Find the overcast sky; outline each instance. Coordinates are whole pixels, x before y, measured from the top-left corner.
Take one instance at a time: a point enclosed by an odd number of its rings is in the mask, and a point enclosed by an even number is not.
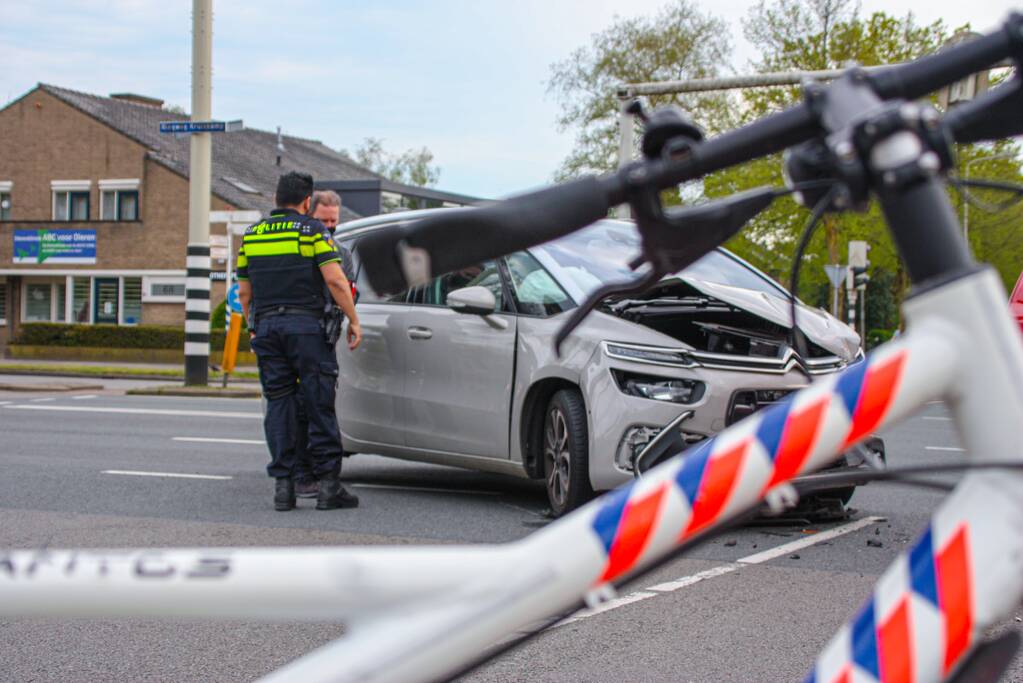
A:
[[[244,120],[247,126],[271,130],[280,125],[290,134],[319,139],[335,148],[353,148],[368,136],[379,137],[392,152],[423,145],[432,150],[441,169],[440,189],[494,198],[547,182],[574,140],[571,132],[559,132],[554,125],[558,107],[544,89],[553,62],[563,59],[617,17],[654,13],[666,0],[276,0],[214,0],[213,117]],[[31,2],[0,0],[0,98],[4,103],[25,93],[39,81],[101,95],[128,91],[163,98],[168,104],[190,109],[190,2],[186,0],[72,0]],[[969,22],[980,31],[996,25],[1014,5],[1004,0],[862,0],[862,11],[913,12],[922,23],[942,18],[952,27]],[[755,0],[701,0],[699,4],[729,22],[735,47],[731,67],[740,71],[755,55],[742,38],[740,22]]]

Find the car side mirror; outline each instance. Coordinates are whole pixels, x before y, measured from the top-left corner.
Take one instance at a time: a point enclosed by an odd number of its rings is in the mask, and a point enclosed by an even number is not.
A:
[[[452,310],[459,313],[465,313],[486,316],[494,313],[497,306],[495,296],[488,288],[481,286],[470,286],[450,292],[447,297],[447,306]]]

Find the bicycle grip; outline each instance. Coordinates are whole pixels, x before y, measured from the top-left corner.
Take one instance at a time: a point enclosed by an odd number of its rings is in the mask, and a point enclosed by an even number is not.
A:
[[[389,294],[424,283],[433,277],[563,236],[605,217],[616,193],[611,192],[614,175],[603,179],[594,176],[586,177],[474,209],[442,211],[405,224],[372,232],[359,242],[358,250],[370,284],[378,294]]]

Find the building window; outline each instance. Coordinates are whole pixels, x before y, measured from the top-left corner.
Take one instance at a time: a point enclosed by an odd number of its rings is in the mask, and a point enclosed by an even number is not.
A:
[[[44,283],[25,283],[25,314],[23,318],[24,322],[51,322],[53,318],[52,306],[53,302],[53,283],[48,282]]]
[[[137,221],[139,217],[139,193],[140,181],[136,179],[103,179],[98,182],[101,195],[100,219],[106,221]]]
[[[88,221],[90,213],[90,195],[88,191],[53,191],[53,221]]]
[[[149,303],[184,303],[186,295],[186,282],[184,277],[171,277],[147,276],[142,279],[142,301]]]
[[[7,284],[4,279],[0,279],[0,325],[6,325]]]
[[[122,324],[127,325],[136,325],[142,322],[142,278],[138,277],[125,277],[122,281],[122,291],[123,303],[121,307],[122,313]]]
[[[100,219],[106,221],[138,221],[138,190],[103,190],[101,198],[101,214]]]
[[[13,188],[13,181],[0,181],[0,221],[7,221],[11,220],[11,192]]]
[[[72,277],[72,322],[82,324],[91,323],[90,306],[91,278],[85,277]]]

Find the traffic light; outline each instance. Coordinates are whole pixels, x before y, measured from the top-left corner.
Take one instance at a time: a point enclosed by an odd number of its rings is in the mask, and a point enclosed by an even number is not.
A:
[[[870,277],[865,266],[855,266],[851,269],[852,273],[852,283],[854,288],[860,290],[864,289],[869,281]]]

